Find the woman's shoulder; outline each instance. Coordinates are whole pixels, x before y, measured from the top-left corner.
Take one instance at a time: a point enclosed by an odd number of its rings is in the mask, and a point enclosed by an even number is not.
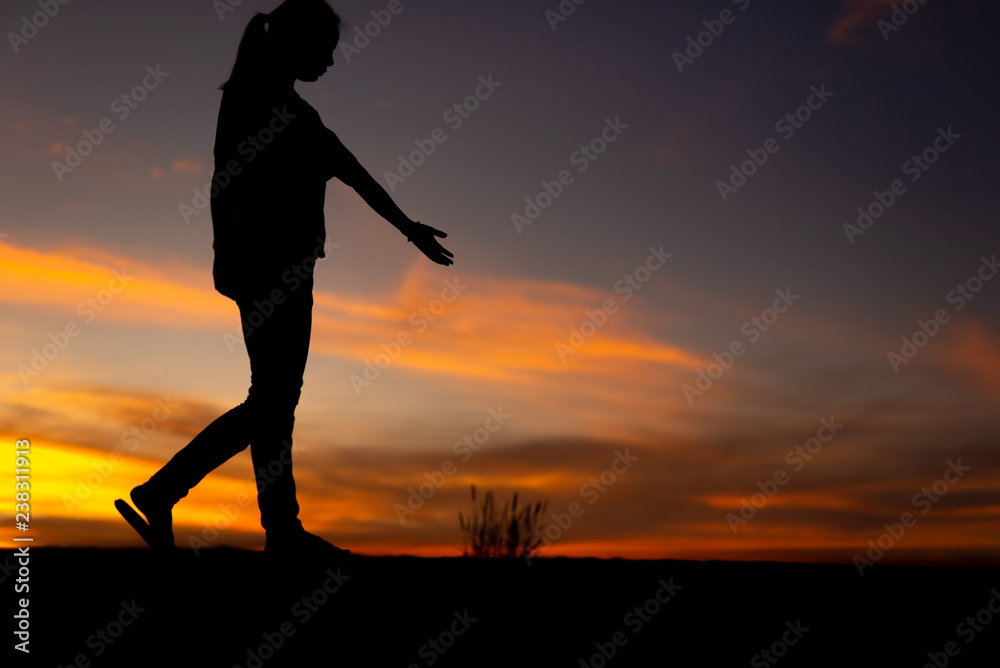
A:
[[[284,119],[292,119],[305,116],[310,124],[321,121],[318,112],[293,89],[279,92],[256,89],[242,89],[234,90],[224,89],[220,109],[220,116],[236,116],[253,117],[279,115]]]

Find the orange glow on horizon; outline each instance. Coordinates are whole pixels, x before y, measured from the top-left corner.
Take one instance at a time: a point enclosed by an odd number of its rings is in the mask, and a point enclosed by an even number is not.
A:
[[[464,288],[451,300],[438,302],[445,287],[440,271],[416,262],[391,294],[372,298],[317,292],[311,351],[352,364],[358,373],[404,333],[412,339],[391,362],[411,372],[392,410],[418,405],[407,382],[446,397],[469,391],[469,403],[514,397],[542,417],[536,424],[493,442],[404,528],[393,508],[447,452],[433,451],[474,428],[443,412],[386,459],[341,449],[336,430],[343,424],[363,438],[369,433],[353,414],[346,373],[322,389],[346,402],[332,414],[311,405],[303,426],[311,467],[296,470],[305,527],[361,554],[459,556],[462,549],[456,514],[473,509],[468,486],[477,485],[477,503],[491,487],[501,508],[516,490],[523,506],[549,500],[546,520],[581,498],[581,485],[610,465],[599,449],[634,446],[645,455],[595,512],[543,550],[543,555],[649,558],[844,560],[878,537],[880,523],[898,518],[912,494],[941,476],[938,472],[852,479],[842,473],[854,464],[895,471],[893,435],[884,454],[876,447],[887,432],[857,430],[854,422],[820,455],[833,478],[817,481],[811,469],[770,499],[735,536],[724,520],[758,491],[748,471],[762,470],[762,481],[782,462],[763,450],[788,432],[788,423],[771,422],[775,434],[728,428],[755,408],[754,396],[734,380],[752,372],[754,384],[772,381],[765,371],[737,367],[696,408],[686,406],[679,388],[710,361],[704,354],[652,337],[646,328],[669,329],[669,316],[622,308],[578,345],[570,339],[588,312],[608,297],[600,290],[565,283],[475,275],[448,278]],[[28,385],[13,371],[0,375],[0,434],[11,443],[23,421],[32,431],[33,520],[56,527],[39,542],[54,545],[93,540],[94,545],[142,545],[112,505],[163,465],[150,452],[161,455],[205,426],[223,403],[193,383],[171,392],[174,412],[142,451],[113,453],[127,428],[149,420],[157,396],[120,369],[91,382],[72,379],[56,368]],[[76,306],[108,289],[116,268],[135,276],[101,316],[106,322],[161,332],[166,328],[237,335],[233,302],[217,294],[195,267],[158,263],[145,265],[87,248],[43,251],[0,244],[0,299],[25,312],[77,316]],[[996,477],[981,459],[946,502],[934,507],[893,554],[959,554],[961,550],[1000,553],[999,506],[980,502],[997,484]],[[219,535],[211,544],[258,548],[264,543],[250,467],[211,474],[174,508],[177,545],[189,548],[192,538]],[[1000,338],[976,321],[958,318],[918,362],[954,381],[957,390],[988,402],[1000,400]],[[613,519],[646,502],[666,506],[649,527]],[[924,429],[923,417],[888,413],[892,429]],[[531,443],[545,444],[523,462],[508,456],[509,448]],[[826,524],[807,524],[796,511],[815,510]],[[382,408],[357,399],[365,420]],[[674,466],[697,473],[691,482],[675,476]]]

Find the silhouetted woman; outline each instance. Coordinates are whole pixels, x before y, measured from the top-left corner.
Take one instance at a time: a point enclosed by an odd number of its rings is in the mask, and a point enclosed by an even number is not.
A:
[[[174,549],[171,507],[210,472],[249,445],[256,475],[261,522],[266,532],[266,553],[275,554],[313,552],[336,557],[350,554],[304,530],[299,520],[291,462],[292,430],[310,341],[313,277],[316,259],[325,255],[324,203],[326,182],[334,176],[350,186],[376,211],[433,261],[450,266],[452,254],[435,239],[446,234],[408,218],[331,130],[324,127],[317,112],[294,91],[295,81],[315,82],[332,64],[343,21],[324,0],[286,0],[270,14],[255,14],[244,32],[230,79],[224,85],[214,150],[215,164],[211,204],[215,257],[213,272],[217,291],[237,301],[251,366],[251,384],[246,401],[215,420],[144,484],[133,489],[130,497],[149,523],[146,527],[127,507],[121,510],[154,549]]]

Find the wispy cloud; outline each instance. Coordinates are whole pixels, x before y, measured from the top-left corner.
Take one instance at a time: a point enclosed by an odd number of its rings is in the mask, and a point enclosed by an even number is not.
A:
[[[199,159],[189,159],[177,158],[171,162],[171,169],[173,172],[186,174],[199,175],[205,174],[208,171],[204,163]]]
[[[564,283],[474,275],[442,274],[417,261],[388,302],[383,303],[360,296],[348,297],[319,291],[315,296],[313,349],[320,354],[351,359],[371,358],[385,351],[383,346],[409,336],[414,343],[398,361],[400,365],[434,372],[528,381],[532,370],[591,372],[627,362],[695,368],[698,357],[646,334],[627,309],[606,315],[607,324],[573,348],[572,331],[588,320],[587,311],[598,311],[610,295],[601,291]],[[0,301],[70,313],[114,282],[116,306],[101,315],[109,321],[139,325],[209,329],[238,338],[243,334],[232,324],[233,302],[215,292],[198,268],[172,263],[150,263],[85,248],[44,251],[7,245],[0,249]],[[557,347],[560,343],[573,349],[571,364],[561,360]]]

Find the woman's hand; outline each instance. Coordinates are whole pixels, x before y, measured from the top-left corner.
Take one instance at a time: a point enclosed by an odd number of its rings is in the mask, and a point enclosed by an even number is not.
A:
[[[435,237],[447,237],[446,233],[419,222],[415,222],[406,230],[407,240],[411,242],[432,261],[445,266],[453,265],[453,254],[441,246]]]
[[[445,238],[447,234],[432,227],[411,220],[402,212],[382,186],[352,157],[349,168],[341,171],[338,176],[345,184],[353,188],[373,210],[406,235],[407,239],[414,244],[430,259],[439,264],[447,266],[453,264],[453,254],[439,244],[435,237]]]

